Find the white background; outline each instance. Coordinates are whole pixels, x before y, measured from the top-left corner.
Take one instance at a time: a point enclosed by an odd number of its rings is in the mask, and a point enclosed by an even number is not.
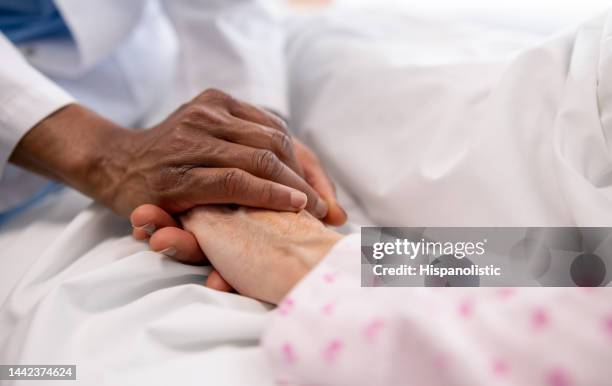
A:
[[[513,28],[522,28],[535,32],[547,32],[588,19],[612,6],[612,2],[608,0],[448,0],[285,0],[285,2],[302,5],[310,3],[315,7],[324,7],[324,3],[334,7],[363,8],[399,8],[414,14],[443,19],[475,21],[481,23],[492,23],[498,26],[503,26]]]

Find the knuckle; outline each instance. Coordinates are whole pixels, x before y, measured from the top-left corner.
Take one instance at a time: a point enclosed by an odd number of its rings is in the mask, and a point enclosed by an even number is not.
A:
[[[272,151],[268,150],[261,150],[254,152],[254,163],[256,170],[260,171],[264,175],[272,180],[277,179],[280,175],[283,169],[283,165],[278,158]]]
[[[183,121],[187,126],[202,128],[202,127],[219,126],[224,124],[225,120],[222,113],[218,111],[214,107],[204,103],[193,103],[185,109]]]
[[[181,107],[182,112],[184,116],[196,115],[200,113],[200,106],[203,104],[194,99],[195,100],[190,101],[182,106]]]
[[[211,101],[226,101],[230,99],[230,96],[226,93],[218,89],[214,88],[208,88],[199,94],[199,96],[195,99],[199,99]]]
[[[272,110],[263,109],[262,111],[265,116],[269,126],[274,128],[286,134],[290,133],[286,120]]]
[[[273,113],[268,113],[271,117],[272,120],[276,123],[278,127],[282,132],[286,134],[289,133],[287,122],[282,118]]]
[[[197,122],[204,114],[205,116],[205,112],[199,104],[195,103],[191,103],[186,107],[185,108],[183,114],[183,119],[188,122]]]
[[[148,179],[148,184],[158,195],[167,192],[169,189],[176,181],[177,174],[174,168],[162,167],[157,173],[153,173]]]
[[[160,170],[160,172],[155,176],[156,186],[160,192],[173,193],[180,191],[185,188],[185,185],[189,183],[191,175],[189,174],[190,168],[185,166],[179,167],[166,167]]]
[[[229,97],[228,96],[228,94],[221,90],[213,87],[211,87],[206,90],[209,94],[215,96],[225,98]]]
[[[279,131],[275,131],[273,134],[273,140],[279,152],[284,155],[287,156],[293,153],[293,142],[289,134]]]
[[[155,196],[156,198],[153,203],[165,208],[172,207],[177,198],[185,188],[185,185],[188,184],[189,174],[185,168],[169,167],[164,167],[160,171],[149,178],[148,186],[155,192]]]
[[[177,152],[183,151],[191,146],[191,144],[193,141],[193,134],[192,129],[190,125],[181,125],[179,124],[172,129],[170,140],[167,145],[169,150],[176,153]]]
[[[221,185],[224,193],[229,196],[234,196],[246,188],[247,181],[244,174],[241,170],[237,169],[230,169],[224,173],[222,177],[222,181]]]
[[[191,106],[192,102],[185,102],[180,105],[175,112],[175,114],[181,114],[183,113]]]

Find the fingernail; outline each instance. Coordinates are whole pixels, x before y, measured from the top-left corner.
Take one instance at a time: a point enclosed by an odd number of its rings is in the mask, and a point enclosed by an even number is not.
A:
[[[170,257],[174,257],[172,256],[176,255],[176,248],[171,246],[160,251],[158,252],[164,255]]]
[[[322,199],[318,199],[317,203],[314,210],[316,218],[324,218],[327,214],[328,210],[328,206],[326,202]]]
[[[147,234],[151,235],[155,232],[156,228],[154,224],[148,223],[141,226],[136,226],[132,225],[133,229],[137,229],[145,231]]]
[[[304,193],[296,191],[292,191],[290,197],[291,206],[296,209],[302,209],[306,206],[307,202],[307,197]]]

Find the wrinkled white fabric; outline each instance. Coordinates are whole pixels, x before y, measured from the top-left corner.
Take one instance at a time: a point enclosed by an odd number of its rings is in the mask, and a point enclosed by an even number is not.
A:
[[[611,76],[612,68],[610,15],[605,15],[517,53],[509,60],[504,42],[517,43],[491,31],[464,28],[454,29],[433,23],[408,23],[398,16],[395,22],[365,24],[373,15],[352,18],[333,16],[300,28],[290,40],[290,66],[291,115],[298,130],[314,145],[340,182],[365,209],[372,222],[387,225],[421,226],[603,226],[612,224],[612,199],[610,146]]]
[[[248,298],[206,289],[203,284],[208,268],[183,265],[148,250],[147,244],[131,239],[129,223],[97,205],[89,206],[89,200],[70,191],[63,191],[26,215],[39,220],[29,222],[30,218],[19,218],[0,237],[2,256],[0,312],[0,364],[76,364],[78,381],[54,382],[59,385],[166,385],[170,384],[199,385],[208,383],[218,385],[268,385],[271,381],[266,363],[257,343],[267,320],[269,306]],[[7,299],[4,280],[15,286]],[[4,385],[29,385],[32,381],[14,382],[2,381]],[[26,267],[12,261],[25,259]]]
[[[612,12],[518,53],[511,61],[468,60],[460,53],[452,57],[453,47],[462,36],[444,36],[446,31],[415,29],[412,37],[380,49],[385,33],[395,27],[388,24],[376,30],[349,33],[354,26],[332,19],[297,32],[293,39],[292,110],[303,133],[315,143],[344,186],[363,207],[372,222],[384,225],[423,226],[610,226],[612,209],[611,164],[609,154],[611,122]],[[333,385],[498,385],[517,384],[551,386],[603,385],[609,383],[610,344],[612,337],[612,306],[609,289],[545,288],[498,289],[400,288],[361,288],[359,234],[340,241],[325,259],[282,301],[263,338],[278,383],[286,385],[320,384]],[[439,33],[444,38],[425,42],[420,37]],[[362,33],[361,38],[350,41],[347,37]],[[454,48],[465,51],[465,44]]]

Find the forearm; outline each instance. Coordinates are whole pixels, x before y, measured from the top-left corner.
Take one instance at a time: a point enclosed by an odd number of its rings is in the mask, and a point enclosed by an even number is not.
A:
[[[123,164],[122,160],[115,159],[125,153],[119,150],[124,144],[118,139],[126,137],[128,131],[77,104],[71,104],[55,112],[34,126],[20,141],[10,157],[10,162],[31,171],[64,183],[95,199],[104,201],[116,184],[112,177],[111,169]]]

